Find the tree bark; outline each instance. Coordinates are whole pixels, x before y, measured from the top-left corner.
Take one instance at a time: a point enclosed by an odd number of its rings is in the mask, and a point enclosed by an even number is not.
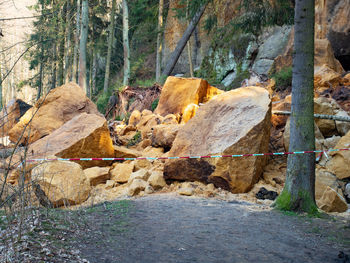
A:
[[[192,56],[191,39],[191,35],[188,40],[187,45],[188,58],[189,66],[190,76],[192,77],[194,76],[193,67]],[[186,17],[187,22],[189,18],[189,16],[188,18],[189,14],[189,0],[187,0],[187,4]],[[188,24],[187,25],[188,27]]]
[[[95,45],[93,48],[93,54],[92,71],[91,84],[92,88],[92,92],[91,97],[92,95],[97,93],[96,87],[96,83],[97,67],[97,51]]]
[[[82,17],[81,32],[79,50],[80,48],[79,61],[79,74],[78,83],[81,88],[87,93],[88,89],[86,65],[87,63],[87,49],[88,27],[88,0],[83,0],[82,5]]]
[[[293,69],[291,118],[290,127],[290,151],[315,150],[314,123],[314,106],[313,102],[314,92],[314,87],[313,83],[314,77],[314,19],[315,15],[314,6],[314,0],[297,0],[295,10],[295,31],[294,46]],[[286,184],[281,194],[276,201],[276,205],[279,209],[311,213],[317,213],[317,208],[315,202],[315,155],[312,153],[300,155],[289,155],[288,158]]]
[[[157,38],[157,43],[156,62],[156,81],[159,82],[161,73],[161,63],[162,45],[162,40],[163,18],[164,0],[159,0],[159,4],[158,21],[158,26],[157,31],[158,29]]]
[[[110,68],[111,59],[113,44],[114,35],[115,27],[115,20],[116,4],[116,0],[112,0],[112,7],[110,17],[109,33],[108,40],[108,48],[106,62],[105,74],[104,83],[104,90],[103,88],[104,93],[107,93],[108,91],[109,82]]]
[[[39,100],[40,97],[42,92],[43,75],[43,52],[44,52],[42,44],[40,44],[40,50],[41,48],[40,53],[41,51],[40,56],[40,60],[39,75],[38,86],[38,90],[36,100]]]
[[[188,40],[193,32],[195,28],[203,14],[208,4],[208,2],[207,2],[201,6],[199,10],[192,19],[179,42],[178,42],[176,47],[171,56],[163,72],[163,75],[168,76],[170,75],[174,68],[183,50],[186,45]]]
[[[66,39],[65,51],[64,60],[64,81],[65,83],[69,82],[70,78],[69,74],[70,62],[69,56],[70,52],[71,38],[71,34],[70,15],[71,14],[70,7],[70,1],[72,0],[67,0],[67,4],[66,23],[66,33],[65,31]]]
[[[78,57],[79,45],[80,27],[80,0],[77,0],[76,23],[75,42],[73,54],[73,63],[72,72],[71,81],[78,82],[77,80],[78,64]]]
[[[129,56],[130,58],[129,38],[128,36],[129,32],[129,26],[128,7],[127,2],[128,1],[124,0],[122,1],[123,7],[123,39],[124,59],[124,72],[123,85],[125,86],[129,84],[130,72],[130,61]]]
[[[56,86],[56,78],[57,70],[56,66],[57,54],[57,47],[55,42],[53,45],[53,56],[52,60],[53,60],[51,64],[52,69],[50,70],[52,70],[51,85],[50,90],[55,88]]]

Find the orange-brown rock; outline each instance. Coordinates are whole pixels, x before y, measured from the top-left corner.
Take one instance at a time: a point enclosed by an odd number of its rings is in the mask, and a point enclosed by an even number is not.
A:
[[[134,110],[131,114],[129,120],[129,125],[136,126],[141,119],[141,112],[137,110]]]
[[[134,163],[132,162],[126,162],[124,163],[115,163],[110,171],[110,173],[111,179],[118,183],[127,183],[134,169]]]
[[[178,114],[182,115],[189,104],[196,104],[203,103],[207,101],[212,97],[223,92],[218,89],[214,87],[211,87],[207,81],[202,79],[196,78],[182,78],[169,76],[167,79],[163,87],[159,102],[157,107],[155,113],[160,115],[165,116],[169,114]]]
[[[143,139],[144,139],[148,138],[151,133],[153,127],[162,123],[163,119],[163,117],[159,115],[151,113],[149,114],[142,114],[141,120],[139,122],[136,127],[141,132],[142,138]]]
[[[178,133],[168,156],[193,156],[204,155],[254,153],[266,152],[268,148],[271,112],[271,102],[269,98],[269,93],[264,88],[256,87],[246,87],[230,91],[219,95],[200,107],[197,113]],[[247,158],[220,158],[198,159],[186,159],[170,160],[165,163],[164,174],[164,179],[189,180],[207,182],[212,182],[218,187],[230,190],[234,193],[248,192],[261,175],[266,158],[262,157],[249,157]]]
[[[324,97],[314,98],[314,112],[318,114],[331,115],[335,115],[335,112],[332,106],[330,101],[326,98]],[[338,135],[337,134],[336,124],[334,120],[319,119],[315,119],[315,122],[322,134],[327,137],[334,135]]]
[[[174,124],[170,125],[161,124],[163,125],[158,125],[153,127],[152,135],[151,138],[152,142],[152,146],[157,147],[169,148],[170,149],[176,136],[178,132],[183,126],[184,125]]]
[[[19,99],[13,99],[8,102],[8,104],[2,110],[0,113],[0,137],[8,136],[8,132],[18,123],[20,119],[31,107],[30,105]]]
[[[344,71],[343,67],[342,66],[339,61],[335,58],[333,49],[328,39],[315,39],[315,56],[314,60],[315,70],[316,72],[319,67],[325,65],[329,68],[338,73],[343,73]]]
[[[176,115],[172,114],[169,114],[165,116],[162,122],[162,124],[178,124],[178,117]]]
[[[329,154],[333,157],[331,159],[327,164],[327,170],[328,170],[337,176],[338,179],[341,179],[350,178],[350,151],[339,151],[337,152],[332,152]],[[346,135],[341,138],[337,144],[336,143],[335,149],[339,149],[350,148],[350,130]]]
[[[53,161],[41,164],[40,164],[33,169],[31,173],[32,174],[32,178],[40,187],[47,197],[55,207],[73,205],[82,203],[88,198],[90,191],[90,185],[80,165],[76,163],[67,161]]]
[[[182,124],[187,123],[190,119],[194,117],[199,107],[197,104],[192,103],[190,104],[186,107],[182,116],[181,122]]]
[[[348,206],[344,198],[340,195],[333,189],[331,187],[327,186],[327,187],[321,198],[317,202],[320,209],[327,212],[346,212],[348,208]]]
[[[114,145],[113,148],[114,146],[115,157],[118,158],[135,158],[141,156],[141,153],[134,149],[130,149],[126,147],[122,146],[118,146]]]
[[[92,167],[84,170],[84,173],[91,186],[95,186],[99,184],[106,183],[107,180],[110,179],[109,170],[111,168],[107,167]]]
[[[337,191],[338,187],[339,187],[339,183],[337,182],[337,178],[331,173],[327,171],[323,168],[319,168],[319,166],[316,170],[315,183],[315,198],[317,202],[322,196],[325,191],[326,191],[327,187],[330,187]]]
[[[99,115],[82,113],[69,121],[49,135],[31,144],[28,149],[28,159],[37,158],[42,158],[53,155],[62,158],[84,158],[105,157],[107,158],[114,157],[114,149],[105,118]],[[83,169],[96,166],[106,166],[110,164],[110,161],[101,161],[96,160],[92,161],[75,161],[83,167]]]
[[[17,124],[9,131],[10,140],[14,142],[18,141],[25,127],[29,122],[28,131],[24,133],[21,142],[32,143],[48,135],[76,116],[84,112],[86,113],[100,115],[95,104],[87,97],[82,89],[76,83],[69,83],[51,90],[49,94],[37,101],[33,108],[27,111]]]
[[[275,102],[272,102],[272,111],[290,111],[291,109],[291,95],[287,95],[283,100]],[[271,121],[272,125],[276,128],[280,128],[286,125],[286,124],[288,117],[287,115],[282,115],[272,114]]]
[[[314,85],[315,89],[319,89],[323,87],[334,87],[338,86],[341,81],[341,74],[328,67],[327,65],[323,65],[320,67],[315,68],[314,77]]]

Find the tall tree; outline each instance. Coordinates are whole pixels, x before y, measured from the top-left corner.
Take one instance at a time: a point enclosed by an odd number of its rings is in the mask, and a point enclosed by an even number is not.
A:
[[[69,78],[70,59],[69,59],[71,40],[71,20],[70,22],[71,16],[71,0],[67,0],[67,4],[66,21],[65,44],[64,64],[64,81],[65,83],[69,82],[70,76]]]
[[[185,31],[182,37],[177,44],[177,45],[170,58],[166,65],[166,66],[163,72],[163,75],[168,76],[170,75],[174,68],[182,52],[195,28],[203,14],[208,4],[208,1],[207,1],[201,5],[199,9],[193,17]]]
[[[194,75],[193,65],[192,58],[192,53],[191,40],[191,36],[190,36],[187,43],[187,51],[189,66],[190,76],[193,77]],[[189,18],[189,0],[187,0],[186,17],[187,23],[187,27],[189,24],[188,20]]]
[[[164,0],[159,0],[158,22],[158,24],[157,31],[158,29],[157,36],[157,44],[156,63],[156,79],[157,83],[160,79],[161,71],[161,63],[162,45],[162,38],[163,18]]]
[[[87,50],[88,28],[88,22],[89,18],[88,9],[88,0],[83,0],[82,5],[82,19],[81,28],[80,43],[79,47],[80,51],[79,56],[79,66],[78,83],[81,88],[86,92],[88,92],[87,73],[86,67],[87,63]]]
[[[122,2],[123,6],[123,40],[124,60],[124,72],[123,85],[128,85],[130,77],[130,56],[129,37],[129,18],[127,1],[123,0]]]
[[[72,77],[72,81],[77,82],[78,63],[79,42],[80,30],[80,0],[77,0],[77,4],[76,9],[77,9],[76,14],[76,22],[75,37],[74,41],[75,41],[73,54],[73,58]]]
[[[110,17],[109,33],[108,38],[108,48],[107,52],[106,65],[104,83],[104,90],[103,88],[104,93],[107,93],[109,84],[110,68],[110,67],[112,52],[115,28],[115,22],[116,4],[116,0],[112,0],[112,7]]]
[[[298,151],[315,150],[314,124],[314,106],[313,102],[314,92],[314,29],[314,20],[315,14],[314,7],[315,3],[314,0],[296,0],[294,24],[295,23],[294,51],[293,64],[292,97],[290,133],[290,152]],[[288,156],[287,175],[285,186],[281,194],[274,204],[280,209],[313,213],[317,211],[314,194],[315,188],[315,157],[314,153],[308,153],[306,154],[294,154]]]

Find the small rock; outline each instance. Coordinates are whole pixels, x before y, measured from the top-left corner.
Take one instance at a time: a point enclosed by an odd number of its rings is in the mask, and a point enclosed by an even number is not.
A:
[[[113,180],[107,180],[106,182],[105,189],[112,189],[115,185],[115,181]]]
[[[163,188],[166,184],[165,179],[164,181],[163,173],[159,171],[152,171],[152,172],[149,178],[148,177],[148,182],[155,190]]]
[[[97,184],[101,184],[106,182],[110,177],[109,172],[109,167],[92,167],[84,170],[84,172],[91,186],[96,186]]]
[[[134,180],[139,179],[146,181],[149,179],[150,175],[148,171],[148,170],[145,169],[141,169],[136,172],[132,173],[128,181],[130,183],[132,183]]]
[[[130,185],[128,189],[128,195],[130,196],[134,196],[138,194],[142,191],[147,187],[147,182],[141,179],[134,179]]]
[[[154,192],[154,190],[152,186],[148,184],[145,189],[144,191],[146,194],[150,194]]]
[[[141,119],[141,115],[140,111],[136,110],[134,110],[131,114],[129,120],[129,125],[136,126],[138,124]]]
[[[134,167],[134,163],[132,162],[130,163],[118,163],[114,164],[112,169],[110,171],[110,175],[111,179],[118,183],[127,183],[133,171]]]
[[[215,188],[214,184],[211,183],[207,185],[207,190],[210,191],[214,191],[215,189]]]
[[[194,189],[189,187],[183,187],[185,188],[180,188],[178,191],[178,192],[180,195],[191,196],[194,194]]]

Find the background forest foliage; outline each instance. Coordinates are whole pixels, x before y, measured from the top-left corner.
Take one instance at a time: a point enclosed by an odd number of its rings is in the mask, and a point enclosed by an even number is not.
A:
[[[45,92],[68,81],[78,81],[78,57],[75,53],[77,48],[77,39],[80,35],[77,19],[81,19],[81,0],[38,0],[37,4],[31,7],[42,15],[34,22],[34,31],[27,46],[30,50],[27,55],[31,69],[35,69],[36,75],[22,83],[39,89],[38,97]],[[97,103],[99,110],[103,110],[112,92],[122,88],[124,57],[123,43],[122,0],[117,0],[116,5],[114,35],[110,67],[110,78],[107,92],[103,91],[105,76],[109,29],[111,18],[112,1],[104,0],[89,0],[89,18],[86,66],[88,87],[87,94]],[[254,1],[250,0],[243,0],[239,8],[241,15],[234,19],[226,27],[218,27],[216,13],[208,15],[204,18],[204,30],[213,38],[212,48],[226,48],[227,43],[237,42],[236,52],[240,52],[239,47],[242,39],[239,35],[246,34],[242,43],[243,47],[246,40],[256,39],[265,26],[289,24],[293,23],[293,5],[290,0],[277,0],[271,5],[271,1],[263,0]],[[157,28],[158,20],[159,0],[127,0],[129,12],[128,16],[129,22],[128,32],[130,47],[130,74],[129,85],[151,86],[155,81],[157,42],[158,33],[163,33],[164,23],[159,32]],[[174,10],[177,18],[190,21],[197,11],[208,0],[179,0],[178,8]],[[216,71],[204,64],[199,71],[195,72],[195,76],[207,79],[215,84]],[[169,0],[164,0],[163,18],[165,22],[169,9]],[[249,77],[246,71],[242,71],[239,75],[243,78]],[[209,5],[214,3],[209,1]]]

